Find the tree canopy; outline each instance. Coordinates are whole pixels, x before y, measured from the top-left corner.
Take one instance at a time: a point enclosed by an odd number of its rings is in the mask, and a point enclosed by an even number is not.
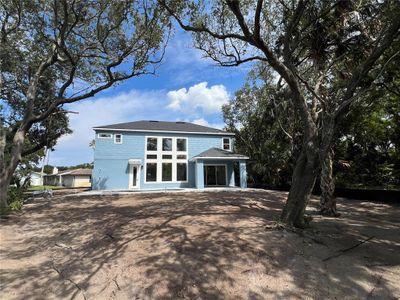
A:
[[[2,0],[0,4],[0,66],[1,70],[0,83],[0,104],[2,108],[0,124],[0,175],[1,207],[6,206],[6,193],[12,174],[29,149],[40,149],[48,143],[52,144],[59,136],[68,132],[65,105],[88,98],[124,80],[145,74],[153,74],[163,57],[165,47],[170,31],[169,17],[156,1],[120,1],[110,0],[88,1],[60,1]]]

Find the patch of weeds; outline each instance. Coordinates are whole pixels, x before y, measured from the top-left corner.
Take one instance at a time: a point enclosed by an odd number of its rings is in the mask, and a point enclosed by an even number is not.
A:
[[[8,190],[8,207],[6,208],[1,208],[0,211],[0,215],[6,215],[13,211],[17,211],[21,210],[23,205],[24,199],[24,193],[25,189],[17,187],[10,187]]]

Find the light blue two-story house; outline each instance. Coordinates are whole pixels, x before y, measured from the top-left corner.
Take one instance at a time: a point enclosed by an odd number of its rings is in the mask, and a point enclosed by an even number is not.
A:
[[[146,190],[192,188],[202,189],[209,187],[228,186],[232,187],[238,185],[243,188],[247,187],[246,164],[247,157],[233,152],[234,134],[217,129],[185,122],[141,121],[94,127],[95,134],[94,168],[92,174],[92,188],[98,190]],[[235,169],[239,172],[239,176],[235,176]],[[235,177],[239,178],[239,182],[235,183]]]

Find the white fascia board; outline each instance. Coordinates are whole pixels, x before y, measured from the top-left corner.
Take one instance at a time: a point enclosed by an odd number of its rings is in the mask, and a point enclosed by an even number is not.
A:
[[[182,133],[186,134],[211,135],[219,135],[225,136],[227,135],[232,136],[236,135],[234,133],[226,132],[221,133],[209,132],[200,132],[180,131],[173,131],[155,130],[151,130],[125,129],[105,128],[93,127],[92,129],[95,131],[112,131],[131,132],[141,132],[160,133]]]
[[[250,158],[246,156],[242,156],[244,157],[194,157],[190,160],[192,161],[199,160],[247,160]]]

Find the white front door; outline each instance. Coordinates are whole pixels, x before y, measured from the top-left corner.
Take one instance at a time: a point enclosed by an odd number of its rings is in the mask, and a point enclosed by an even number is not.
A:
[[[132,165],[130,166],[129,187],[131,189],[139,189],[140,187],[140,165]]]

